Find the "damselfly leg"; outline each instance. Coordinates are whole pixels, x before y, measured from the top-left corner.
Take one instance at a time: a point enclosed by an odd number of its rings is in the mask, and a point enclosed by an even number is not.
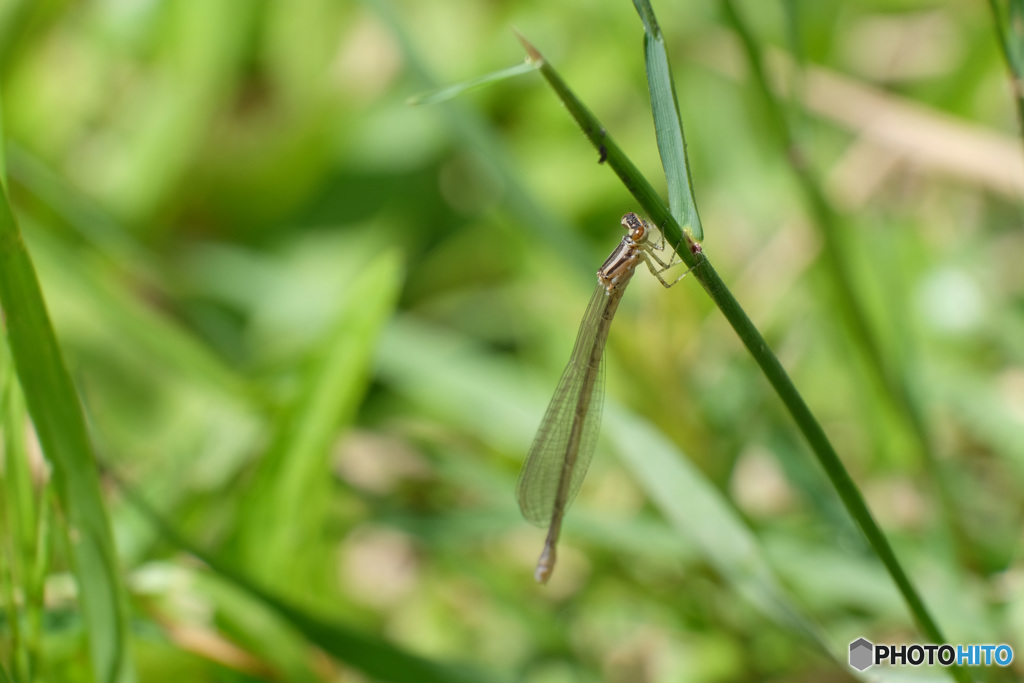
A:
[[[670,282],[666,281],[662,274],[681,263],[682,260],[674,248],[667,264],[655,252],[664,251],[666,242],[663,234],[661,234],[658,243],[648,243],[642,244],[642,253],[645,263],[650,271],[665,288],[669,288],[676,284],[692,271],[696,266],[690,268]]]

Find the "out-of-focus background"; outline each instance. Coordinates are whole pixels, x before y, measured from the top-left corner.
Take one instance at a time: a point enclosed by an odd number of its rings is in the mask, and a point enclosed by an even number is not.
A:
[[[528,682],[842,680],[849,641],[921,642],[907,610],[752,359],[692,277],[669,291],[638,272],[615,319],[607,352],[608,388],[602,442],[563,532],[558,568],[546,588],[531,579],[544,533],[521,519],[514,498],[516,475],[570,350],[600,264],[621,237],[620,215],[638,207],[535,73],[432,106],[408,107],[407,98],[522,61],[513,26],[537,45],[656,187],[664,189],[644,75],[641,25],[630,2],[223,0],[8,0],[0,6],[0,84],[9,188],[104,469],[110,514],[130,595],[132,656],[140,681],[361,681],[368,677],[318,647],[292,622],[176,545],[129,503],[115,475],[163,515],[182,536],[298,610],[435,662]],[[844,261],[896,386],[908,387],[911,410],[882,383],[841,312],[821,238],[718,2],[663,0],[654,4],[670,51],[708,256],[778,355],[828,434],[950,642],[1024,644],[1024,564],[1020,552],[1024,481],[1023,148],[1008,79],[986,3],[903,0],[739,3],[770,66],[809,164],[839,214]],[[28,646],[37,681],[89,681],[85,639],[59,509],[44,515],[46,601],[29,646],[0,621],[0,659],[9,673]]]

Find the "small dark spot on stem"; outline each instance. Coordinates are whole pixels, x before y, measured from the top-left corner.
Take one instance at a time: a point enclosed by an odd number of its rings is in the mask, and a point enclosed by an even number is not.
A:
[[[603,164],[607,159],[607,149],[603,143],[599,147],[599,159],[598,163]]]

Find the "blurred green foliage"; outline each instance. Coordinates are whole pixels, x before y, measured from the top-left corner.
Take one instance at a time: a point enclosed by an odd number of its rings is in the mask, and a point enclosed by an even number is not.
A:
[[[555,577],[542,589],[530,577],[544,535],[521,519],[514,503],[515,476],[571,345],[598,266],[620,237],[619,216],[637,208],[538,77],[525,75],[432,107],[408,107],[409,97],[521,61],[512,25],[534,41],[650,180],[662,178],[644,77],[642,28],[632,4],[373,0],[364,3],[195,0],[8,0],[0,6],[0,82],[8,187],[109,485],[104,489],[130,601],[131,655],[140,681],[359,680],[699,681],[840,679],[849,641],[917,642],[913,621],[757,368],[694,281],[666,291],[643,273],[633,280],[610,335],[605,439],[567,523]],[[1024,564],[1019,549],[1024,471],[1023,163],[1007,69],[985,4],[917,1],[738,3],[772,69],[781,69],[788,118],[844,227],[839,240],[854,288],[886,362],[899,369],[927,426],[929,458],[836,311],[819,235],[719,3],[670,0],[655,5],[672,64],[708,255],[795,379],[950,641],[1024,643]],[[0,360],[3,441],[0,666],[12,681],[91,681],[86,632],[69,566],[67,519],[55,501],[5,349]],[[133,504],[115,479],[157,511],[164,528]],[[937,469],[948,486],[955,523],[944,513]],[[996,681],[1021,675],[1014,669],[981,673]]]

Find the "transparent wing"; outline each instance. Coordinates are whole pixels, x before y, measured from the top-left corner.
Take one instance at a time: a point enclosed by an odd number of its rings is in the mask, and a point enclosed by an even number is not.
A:
[[[544,528],[551,523],[563,470],[567,466],[571,471],[563,508],[568,507],[578,492],[593,456],[600,427],[604,393],[604,370],[603,351],[609,327],[611,307],[616,307],[622,292],[607,293],[604,287],[599,285],[591,299],[580,328],[574,349],[542,421],[518,480],[517,496],[521,512],[527,520]],[[577,422],[578,437],[573,441],[572,434]],[[575,442],[575,452],[570,452],[570,444]]]

